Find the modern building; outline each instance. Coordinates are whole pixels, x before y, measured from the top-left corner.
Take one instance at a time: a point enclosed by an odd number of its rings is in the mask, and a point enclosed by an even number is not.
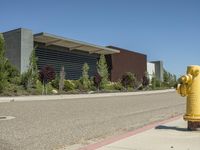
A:
[[[139,81],[140,81],[144,75],[147,70],[147,57],[146,55],[113,46],[109,46],[105,47],[83,42],[62,37],[46,33],[41,33],[33,34],[31,30],[22,28],[9,31],[3,33],[6,45],[6,54],[7,58],[11,61],[21,73],[25,72],[28,67],[30,54],[34,48],[38,59],[38,68],[40,69],[46,65],[50,65],[54,67],[57,73],[59,73],[62,66],[65,66],[66,79],[79,79],[82,74],[82,67],[84,63],[88,63],[89,67],[89,75],[94,76],[97,72],[96,68],[96,64],[101,54],[105,55],[109,69],[110,77],[111,81],[117,81],[121,78],[124,73],[129,72],[133,72]]]
[[[153,76],[155,76],[157,80],[161,81],[162,83],[163,79],[163,72],[164,74],[163,62],[161,61],[150,61],[152,62],[147,62],[147,70],[150,80],[151,80]]]
[[[151,82],[152,79],[155,75],[155,64],[153,63],[147,62],[147,70],[148,76]]]
[[[147,61],[147,56],[144,54],[139,53],[128,50],[121,48],[113,46],[108,46],[106,47],[110,48],[121,51],[119,52],[121,53],[116,53],[109,55],[107,55],[107,61],[109,65],[109,69],[110,77],[111,81],[117,81],[123,77],[121,76],[127,72],[129,72],[133,73],[136,77],[138,81],[141,81],[147,70],[147,65],[146,67]]]
[[[96,63],[98,60],[101,53],[106,55],[110,54],[119,53],[120,51],[118,50],[96,45],[83,42],[66,38],[61,37],[46,33],[33,34],[31,30],[20,28],[18,29],[9,31],[3,33],[6,45],[6,55],[9,60],[15,65],[18,70],[22,73],[26,71],[29,63],[29,58],[32,51],[35,48],[37,59],[38,57],[38,68],[40,69],[46,65],[50,65],[54,67],[57,73],[59,73],[62,66],[65,66],[66,78],[69,79],[79,79],[82,73],[82,67],[84,63],[88,63],[89,67],[90,67],[89,71],[89,75],[92,76],[96,73]]]

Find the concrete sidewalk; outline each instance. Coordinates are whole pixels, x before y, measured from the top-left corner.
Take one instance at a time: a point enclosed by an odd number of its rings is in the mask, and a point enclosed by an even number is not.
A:
[[[106,97],[119,96],[124,96],[141,95],[153,94],[162,93],[173,92],[176,90],[172,89],[166,89],[168,90],[163,90],[147,91],[131,92],[127,92],[109,93],[104,93],[86,94],[75,94],[57,95],[42,95],[32,96],[34,95],[26,96],[22,96],[4,97],[0,97],[0,103],[3,102],[23,101],[29,101],[46,100],[56,100],[71,99],[88,98]]]
[[[199,150],[200,148],[200,131],[195,131],[191,132],[186,130],[187,126],[187,122],[182,119],[183,118],[179,116],[174,118],[173,118],[166,121],[163,121],[159,123],[155,123],[136,130],[132,132],[130,132],[124,135],[103,141],[99,143],[93,144],[81,149],[82,150],[95,150],[93,149],[102,150],[173,150]]]

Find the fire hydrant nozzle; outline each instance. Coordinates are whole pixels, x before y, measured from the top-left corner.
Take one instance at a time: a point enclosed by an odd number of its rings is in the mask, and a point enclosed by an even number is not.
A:
[[[189,74],[182,76],[180,79],[180,80],[183,84],[190,83],[192,82],[193,76],[190,74]]]

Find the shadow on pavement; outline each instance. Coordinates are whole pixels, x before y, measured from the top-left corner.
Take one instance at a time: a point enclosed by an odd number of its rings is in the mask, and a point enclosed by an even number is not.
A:
[[[160,125],[158,126],[156,126],[155,129],[161,129],[170,130],[183,131],[188,131],[187,128],[182,128],[174,126],[170,126]]]

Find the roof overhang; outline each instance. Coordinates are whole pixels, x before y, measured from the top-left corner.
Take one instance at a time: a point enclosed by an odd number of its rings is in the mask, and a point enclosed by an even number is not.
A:
[[[121,51],[114,49],[95,45],[84,42],[79,41],[66,38],[65,38],[58,36],[42,32],[34,35],[34,41],[37,42],[43,43],[47,46],[54,45],[69,48],[69,50],[78,50],[88,52],[92,54],[92,53],[101,54],[109,54],[118,53]]]

